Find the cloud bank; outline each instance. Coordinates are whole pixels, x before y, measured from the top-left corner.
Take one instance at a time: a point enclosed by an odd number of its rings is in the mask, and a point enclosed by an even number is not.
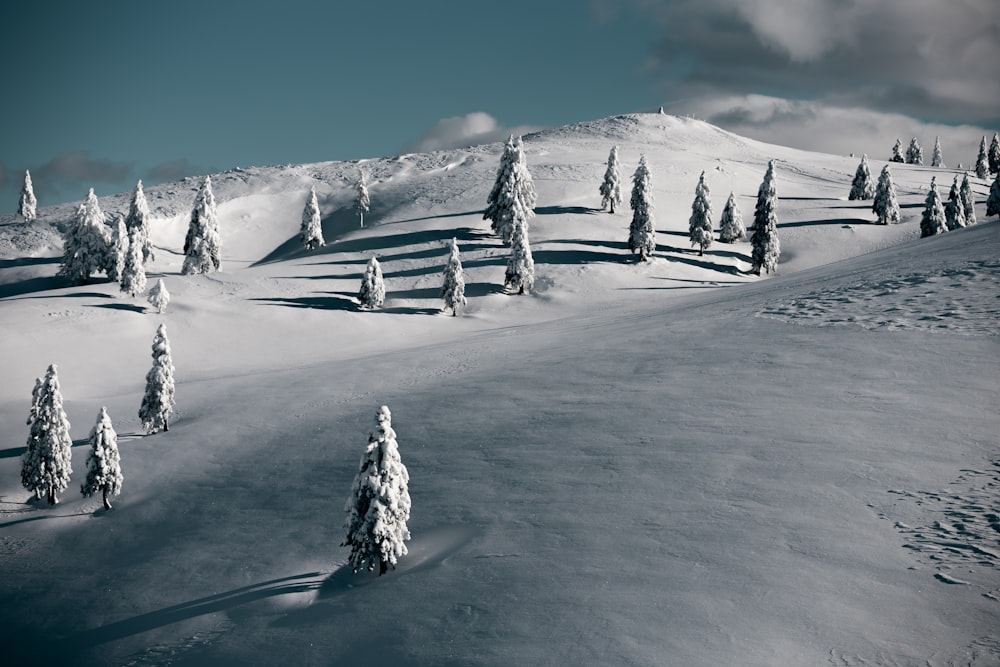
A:
[[[474,112],[465,115],[441,119],[422,133],[417,141],[404,147],[403,152],[408,153],[452,149],[504,140],[511,134],[520,135],[536,131],[543,128],[536,126],[526,126],[506,127],[501,125],[496,118],[485,112]]]

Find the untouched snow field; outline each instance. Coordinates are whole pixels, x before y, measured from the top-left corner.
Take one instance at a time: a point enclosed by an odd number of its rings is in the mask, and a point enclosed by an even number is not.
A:
[[[4,665],[1000,665],[1000,325],[1000,226],[984,219],[986,183],[974,179],[979,226],[918,240],[923,197],[933,174],[945,196],[955,170],[892,165],[904,222],[888,228],[872,224],[869,203],[846,200],[858,159],[809,153],[746,140],[697,121],[646,113],[588,122],[524,137],[539,202],[529,232],[536,264],[536,293],[509,297],[501,289],[507,253],[481,218],[502,145],[364,161],[236,170],[213,176],[223,243],[222,273],[180,277],[180,250],[198,179],[146,189],[154,213],[152,281],[163,275],[173,300],[162,316],[103,280],[71,287],[55,276],[70,205],[43,209],[36,223],[0,218],[0,629]],[[389,404],[412,495],[410,552],[388,576],[351,575],[342,546],[344,503],[377,408]],[[776,161],[781,262],[774,278],[749,275],[749,243],[715,244],[700,258],[686,239],[697,176],[705,170],[716,222],[732,189],[748,225],[768,159]],[[34,502],[18,482],[33,381],[56,362],[74,440],[74,481],[55,508]],[[649,161],[656,200],[658,253],[640,266],[626,252],[628,208],[613,216],[595,209],[608,152],[617,143],[627,180],[643,152]],[[178,410],[168,433],[141,436],[137,416],[155,328],[165,322],[176,366]],[[112,512],[78,494],[85,473],[86,437],[102,404],[118,430],[125,482]],[[465,316],[441,313],[441,273],[451,237],[459,239],[470,299]],[[366,261],[375,253],[385,273],[388,299],[381,312],[359,312],[355,297]],[[328,246],[308,254],[296,238],[309,185],[317,187]],[[350,206],[359,167],[367,173],[373,208],[361,230]],[[125,194],[100,199],[106,212],[127,207]]]

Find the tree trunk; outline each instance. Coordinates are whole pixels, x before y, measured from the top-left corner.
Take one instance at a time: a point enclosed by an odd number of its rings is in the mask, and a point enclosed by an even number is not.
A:
[[[108,493],[106,487],[103,491],[102,499],[104,508],[106,510],[112,509],[112,506],[108,499]]]
[[[700,257],[704,255],[704,247],[702,246],[700,246],[699,254],[699,258]]]
[[[163,420],[164,428],[164,432],[169,431],[168,421],[167,420],[166,416],[164,416]]]
[[[379,576],[380,576],[384,575],[387,571],[387,562],[384,560],[380,560],[379,569]]]
[[[56,497],[56,493],[54,487],[50,487],[48,490],[47,497],[48,502],[50,505],[54,505],[58,503],[58,501]]]

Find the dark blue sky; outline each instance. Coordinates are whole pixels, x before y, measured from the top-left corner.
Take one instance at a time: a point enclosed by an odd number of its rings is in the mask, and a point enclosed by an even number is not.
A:
[[[510,129],[557,125],[664,105],[673,113],[691,113],[764,139],[825,150],[861,150],[836,137],[839,127],[812,141],[818,109],[837,108],[868,115],[868,131],[884,144],[883,133],[912,134],[931,121],[952,128],[964,122],[991,128],[998,118],[992,88],[976,92],[972,82],[997,71],[993,64],[957,76],[920,67],[935,62],[936,50],[947,49],[955,72],[955,45],[976,41],[953,30],[956,24],[985,33],[989,42],[967,57],[973,63],[997,54],[993,0],[970,0],[971,11],[947,13],[949,29],[926,26],[923,53],[919,34],[882,27],[876,46],[867,35],[873,16],[839,9],[872,4],[837,0],[801,0],[791,12],[768,0],[636,0],[460,2],[387,0],[366,2],[262,1],[81,2],[37,0],[0,6],[0,60],[6,92],[0,135],[0,213],[13,211],[24,168],[31,168],[41,205],[82,198],[91,185],[102,195],[127,189],[140,177],[151,183],[230,167],[374,157],[498,137]],[[940,2],[885,0],[881,15],[938,19]],[[438,122],[479,112],[465,122]]]

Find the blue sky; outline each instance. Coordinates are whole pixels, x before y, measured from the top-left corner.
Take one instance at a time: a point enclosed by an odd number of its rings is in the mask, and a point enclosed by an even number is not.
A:
[[[963,162],[980,135],[1000,125],[999,17],[992,0],[945,3],[935,0],[801,0],[792,4],[761,0],[422,1],[316,2],[301,0],[74,2],[38,0],[0,6],[0,63],[7,92],[0,132],[0,212],[13,212],[24,169],[30,167],[41,205],[81,199],[92,186],[101,195],[126,190],[140,177],[148,184],[232,167],[374,157],[495,139],[507,133],[665,106],[669,112],[699,116],[738,132],[773,142],[832,152],[887,152],[896,136],[919,135],[927,146],[941,133],[946,159]]]

